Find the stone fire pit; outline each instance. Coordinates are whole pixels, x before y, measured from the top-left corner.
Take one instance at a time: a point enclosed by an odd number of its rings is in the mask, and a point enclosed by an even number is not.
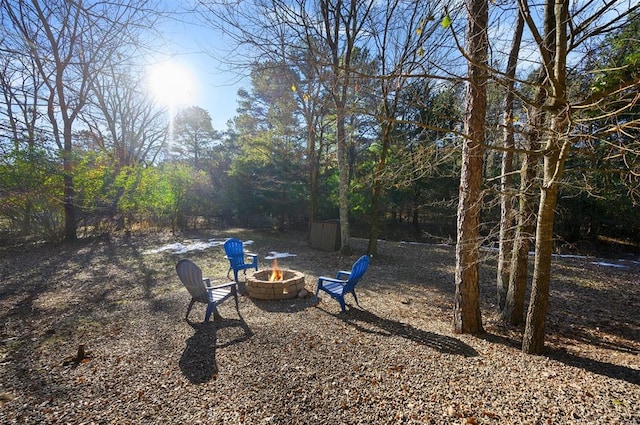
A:
[[[264,300],[276,300],[287,299],[297,297],[299,291],[305,287],[304,273],[291,270],[281,270],[283,276],[282,280],[272,281],[268,281],[274,269],[265,269],[255,272],[246,279],[246,289],[249,296],[253,298]]]

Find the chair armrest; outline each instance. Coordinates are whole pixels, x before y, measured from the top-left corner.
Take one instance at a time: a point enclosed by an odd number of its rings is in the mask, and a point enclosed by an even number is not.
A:
[[[319,283],[323,281],[336,283],[345,284],[349,281],[341,279],[340,279],[321,276],[317,279]]]
[[[209,289],[218,289],[227,287],[236,286],[236,282],[229,282],[221,284],[217,284],[212,286],[211,283],[210,278],[203,278],[203,284],[204,282],[206,288]]]
[[[208,288],[214,289],[218,289],[222,288],[238,286],[236,282],[229,282],[212,286],[211,286]]]
[[[349,271],[339,271],[336,276],[336,279],[341,279],[341,276],[343,276],[347,278],[351,275],[351,272]]]
[[[258,257],[258,254],[249,253],[245,253],[246,256],[253,257]]]

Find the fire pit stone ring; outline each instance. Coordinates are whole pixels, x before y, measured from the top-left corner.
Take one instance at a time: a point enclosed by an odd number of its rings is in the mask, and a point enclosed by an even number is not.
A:
[[[262,300],[277,300],[288,299],[297,297],[299,291],[305,287],[305,283],[304,274],[300,272],[292,270],[282,270],[283,276],[281,280],[274,281],[270,281],[269,278],[273,271],[272,269],[266,269],[255,272],[246,279],[246,288],[247,292],[250,297]]]

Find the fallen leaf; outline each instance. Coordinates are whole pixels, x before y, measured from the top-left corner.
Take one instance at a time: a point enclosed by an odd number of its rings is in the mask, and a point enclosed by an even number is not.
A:
[[[8,393],[1,393],[0,396],[0,407],[1,407],[6,403],[10,402],[11,401],[15,398],[12,394]]]

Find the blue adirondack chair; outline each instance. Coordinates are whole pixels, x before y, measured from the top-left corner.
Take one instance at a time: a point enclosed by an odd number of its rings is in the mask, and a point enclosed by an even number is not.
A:
[[[181,259],[176,266],[176,270],[179,278],[189,292],[192,298],[187,310],[185,318],[188,320],[189,313],[196,302],[205,303],[207,306],[204,322],[208,322],[212,313],[215,317],[219,317],[216,306],[233,296],[235,298],[236,308],[239,313],[237,282],[231,282],[218,285],[212,286],[209,278],[203,278],[201,269],[189,259]]]
[[[228,278],[233,269],[234,279],[238,283],[238,272],[242,270],[246,275],[246,270],[252,268],[258,271],[258,255],[244,252],[243,242],[236,238],[230,238],[224,244],[224,248],[226,256],[230,263],[230,265],[227,276]]]
[[[353,264],[351,271],[339,271],[335,278],[326,277],[322,276],[318,278],[317,290],[315,295],[317,299],[320,290],[324,291],[340,303],[343,314],[346,310],[346,306],[344,296],[350,292],[353,296],[358,307],[359,303],[355,291],[355,287],[366,271],[370,262],[370,256],[364,255]]]

